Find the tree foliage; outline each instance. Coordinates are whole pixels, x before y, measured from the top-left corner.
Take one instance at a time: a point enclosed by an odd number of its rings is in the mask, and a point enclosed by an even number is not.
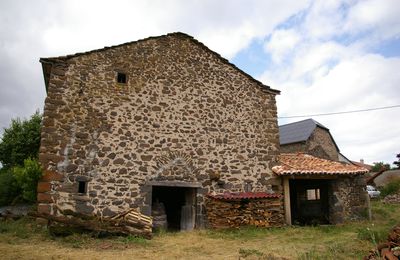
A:
[[[0,161],[4,168],[10,168],[16,166],[20,166],[24,165],[24,160],[28,158],[37,158],[39,150],[40,144],[41,116],[38,112],[34,113],[29,120],[12,119],[10,127],[4,129],[3,137],[0,142]]]
[[[400,153],[396,155],[397,161],[394,161],[393,164],[395,164],[398,170],[399,168],[400,170]]]
[[[0,170],[0,206],[13,204],[20,202],[36,202],[37,185],[38,181],[42,175],[42,171],[38,162],[38,155],[40,143],[41,115],[37,112],[28,120],[12,119],[11,123],[9,128],[4,129],[3,137],[0,141],[0,161],[3,167]]]
[[[384,169],[386,170],[390,170],[390,164],[382,162],[374,162],[371,171],[373,172],[377,172]]]
[[[27,158],[29,159],[24,160],[24,167],[18,166],[14,167],[12,170],[14,176],[18,187],[20,188],[21,192],[20,196],[22,201],[31,202],[36,202],[37,186],[38,182],[42,175],[42,171],[39,162],[35,159]]]

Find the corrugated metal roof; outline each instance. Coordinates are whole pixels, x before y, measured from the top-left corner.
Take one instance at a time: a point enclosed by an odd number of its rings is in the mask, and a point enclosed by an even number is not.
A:
[[[367,173],[368,171],[367,169],[355,165],[343,163],[338,162],[315,157],[307,154],[301,153],[293,154],[295,153],[285,153],[280,155],[279,156],[279,165],[272,168],[273,172],[274,172],[278,175],[355,175]]]
[[[280,196],[279,194],[262,192],[244,192],[234,193],[230,193],[226,192],[228,193],[218,194],[208,194],[207,196],[215,199],[222,200],[237,200],[254,199],[273,198],[279,198]]]
[[[304,120],[279,126],[280,143],[281,145],[300,142],[308,140],[314,129],[318,126],[325,129],[329,131],[329,129],[323,125],[316,121],[312,119],[307,119],[305,120]]]

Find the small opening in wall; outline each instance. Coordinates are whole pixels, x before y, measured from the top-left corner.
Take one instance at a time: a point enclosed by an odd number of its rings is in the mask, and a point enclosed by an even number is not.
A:
[[[320,200],[320,190],[318,189],[307,189],[306,191],[307,196],[307,200]]]
[[[88,182],[82,181],[78,181],[78,193],[86,193],[87,183]]]
[[[117,82],[122,84],[126,84],[127,82],[127,75],[124,73],[118,72],[117,75]]]

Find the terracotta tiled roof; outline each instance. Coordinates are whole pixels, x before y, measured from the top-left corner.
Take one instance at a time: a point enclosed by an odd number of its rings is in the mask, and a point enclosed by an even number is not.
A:
[[[307,154],[301,153],[290,153],[286,154],[281,154],[279,157],[279,165],[272,168],[273,172],[274,172],[278,175],[354,175],[363,174],[368,172],[368,170],[362,167],[357,166],[324,159],[315,157]]]
[[[226,192],[228,193],[218,194],[208,194],[207,196],[215,199],[222,200],[235,200],[254,199],[273,198],[278,198],[281,196],[278,194],[262,192],[244,192],[234,193],[230,193]]]

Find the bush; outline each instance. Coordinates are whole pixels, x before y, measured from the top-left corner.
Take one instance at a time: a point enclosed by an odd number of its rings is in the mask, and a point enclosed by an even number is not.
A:
[[[388,195],[395,194],[399,192],[400,190],[400,180],[395,180],[385,185],[380,191],[381,191],[381,195],[382,197],[386,197]]]
[[[36,159],[25,159],[23,167],[17,166],[12,169],[13,174],[15,178],[17,184],[21,191],[20,195],[22,199],[27,202],[35,202],[37,195],[37,188],[38,182],[42,175],[42,171],[40,165]]]
[[[14,175],[11,170],[6,170],[2,169],[1,171],[0,169],[0,206],[10,205],[14,202],[15,198],[17,198],[20,193],[20,188],[19,190],[18,185]]]

